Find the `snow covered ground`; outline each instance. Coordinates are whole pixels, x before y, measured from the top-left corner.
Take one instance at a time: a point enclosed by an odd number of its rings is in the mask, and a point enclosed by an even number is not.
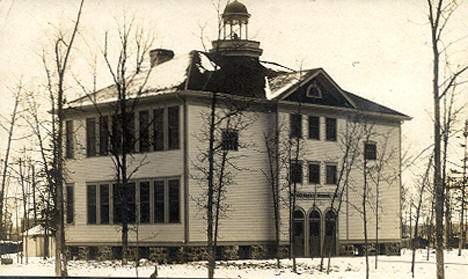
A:
[[[298,259],[298,274],[290,272],[291,261],[282,259],[282,268],[277,271],[274,260],[251,260],[225,261],[219,262],[215,273],[215,277],[232,278],[298,278],[339,279],[358,278],[362,279],[365,271],[365,257],[341,257],[332,259],[330,274],[318,270],[320,259]],[[95,276],[136,277],[135,268],[131,265],[123,266],[118,262],[71,261],[68,268],[70,276]],[[374,269],[374,258],[370,257],[370,277],[379,279],[396,278],[400,279],[411,278],[410,268],[411,256],[411,251],[403,250],[401,256],[379,256],[378,269]],[[16,257],[13,265],[0,265],[0,275],[54,275],[54,265],[52,259],[44,260],[37,258],[30,258],[28,264],[16,263]],[[192,262],[194,263],[182,264],[160,265],[158,271],[159,277],[206,277],[206,262]],[[453,250],[446,252],[446,279],[461,279],[468,278],[468,250],[464,250],[461,257],[457,257],[457,251]],[[416,278],[426,279],[435,278],[435,254],[431,253],[429,261],[426,261],[426,250],[419,250],[416,259]],[[142,262],[142,266],[138,270],[138,276],[148,278],[154,270],[154,266],[148,262]]]

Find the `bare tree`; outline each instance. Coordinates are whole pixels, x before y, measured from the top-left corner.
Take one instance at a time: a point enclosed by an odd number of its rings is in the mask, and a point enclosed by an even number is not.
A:
[[[435,199],[436,241],[436,277],[439,279],[445,278],[444,266],[443,243],[443,230],[444,200],[444,192],[443,183],[441,175],[441,136],[440,101],[447,93],[452,88],[460,83],[459,78],[468,68],[468,66],[460,67],[451,74],[444,80],[440,81],[440,66],[441,54],[446,56],[447,49],[452,43],[448,44],[443,47],[443,40],[442,36],[447,25],[452,15],[456,10],[459,4],[457,0],[450,0],[446,1],[442,0],[427,0],[430,26],[433,60],[433,79],[432,84],[434,112],[434,178]]]
[[[82,99],[88,102],[93,106],[98,116],[101,136],[100,151],[87,148],[87,156],[95,156],[98,151],[101,155],[110,154],[115,172],[115,179],[114,194],[120,206],[119,212],[114,212],[114,224],[118,224],[121,232],[122,254],[122,263],[126,263],[128,259],[128,234],[131,229],[138,230],[139,226],[136,217],[136,208],[132,206],[135,197],[130,194],[131,180],[134,174],[144,165],[148,163],[145,156],[138,160],[134,155],[136,151],[135,145],[143,139],[135,135],[135,112],[140,98],[147,90],[146,86],[152,68],[148,67],[147,58],[155,39],[153,34],[147,32],[135,22],[135,18],[124,15],[122,22],[117,24],[117,34],[118,49],[115,58],[109,46],[112,38],[109,32],[105,32],[104,43],[101,53],[109,75],[112,79],[112,86],[101,90],[96,90],[96,64],[94,64],[93,85],[91,90],[79,80],[75,78],[85,95]],[[110,91],[112,101],[108,104],[101,104],[100,94],[106,94],[102,91]],[[153,122],[149,121],[146,127],[140,127],[147,130]],[[149,145],[149,141],[144,143]]]
[[[66,75],[70,67],[69,63],[71,54],[79,27],[84,0],[81,0],[71,32],[69,34],[59,31],[53,39],[53,43],[50,61],[47,57],[47,51],[44,49],[43,60],[43,64],[47,80],[47,90],[48,88],[51,104],[51,113],[57,115],[53,120],[52,131],[53,139],[53,156],[52,163],[53,173],[52,177],[54,181],[57,218],[55,271],[57,276],[65,276],[67,273],[67,265],[65,241],[64,218],[64,202],[63,195],[64,173],[63,138],[64,115],[65,91]]]
[[[425,172],[422,177],[422,182],[421,180],[420,186],[418,190],[418,200],[416,210],[415,227],[413,240],[414,239],[418,238],[419,221],[421,213],[421,211],[424,199],[424,194],[426,190],[427,182],[432,164],[433,156],[431,155]],[[415,271],[415,263],[416,247],[413,242],[412,249],[412,255],[411,270],[412,276],[414,279]]]
[[[281,197],[281,193],[279,185],[280,173],[280,169],[284,168],[280,165],[279,142],[279,138],[281,127],[274,127],[273,129],[268,131],[264,133],[265,148],[268,160],[266,161],[268,167],[267,170],[261,169],[262,174],[263,173],[271,188],[271,193],[273,209],[274,226],[275,240],[275,254],[277,261],[277,268],[281,268],[280,259],[280,217]],[[275,116],[275,124],[278,120],[277,113],[277,106],[274,110]]]
[[[6,190],[8,171],[9,163],[11,148],[12,143],[14,139],[14,131],[16,123],[18,117],[17,112],[20,101],[21,93],[23,89],[21,84],[18,84],[17,89],[14,94],[14,104],[10,119],[5,122],[9,124],[9,127],[7,127],[2,124],[1,127],[8,132],[8,136],[6,149],[4,157],[2,160],[3,165],[2,168],[2,176],[0,194],[0,238],[4,238],[3,215],[3,211],[5,207],[4,200]]]
[[[209,146],[203,146],[199,147],[199,153],[196,158],[192,163],[197,171],[191,177],[199,183],[203,190],[201,197],[195,197],[198,206],[206,210],[207,234],[208,266],[208,278],[213,278],[216,264],[215,259],[220,222],[222,218],[226,217],[230,206],[227,200],[227,195],[230,185],[236,184],[234,178],[242,171],[247,171],[236,163],[247,155],[235,153],[235,151],[249,146],[248,140],[241,140],[242,131],[245,131],[255,120],[252,113],[248,114],[246,110],[249,105],[247,100],[227,94],[211,93],[210,104],[210,108],[208,112],[201,112],[201,119],[204,119],[206,124],[195,137],[201,142],[207,142]]]

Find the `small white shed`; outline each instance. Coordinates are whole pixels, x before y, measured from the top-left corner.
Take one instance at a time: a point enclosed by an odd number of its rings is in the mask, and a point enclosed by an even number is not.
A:
[[[49,253],[48,254],[50,257],[55,256],[55,239],[49,231],[47,236],[49,241],[48,247],[46,247],[44,232],[44,227],[38,225],[28,230],[23,233],[23,255],[27,257],[43,257],[45,254],[46,248],[48,248]]]

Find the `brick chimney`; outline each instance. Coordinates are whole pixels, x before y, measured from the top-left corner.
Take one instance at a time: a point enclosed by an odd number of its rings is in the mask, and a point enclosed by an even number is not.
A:
[[[172,50],[159,48],[158,49],[154,49],[150,51],[149,56],[150,54],[151,67],[161,64],[170,60],[174,57],[174,53]]]

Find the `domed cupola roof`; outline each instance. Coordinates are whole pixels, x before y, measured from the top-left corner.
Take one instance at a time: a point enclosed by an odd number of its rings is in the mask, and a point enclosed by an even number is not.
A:
[[[250,16],[245,5],[241,3],[236,0],[235,0],[232,2],[227,4],[223,13],[224,18],[225,17],[234,16],[244,16],[248,17]]]

